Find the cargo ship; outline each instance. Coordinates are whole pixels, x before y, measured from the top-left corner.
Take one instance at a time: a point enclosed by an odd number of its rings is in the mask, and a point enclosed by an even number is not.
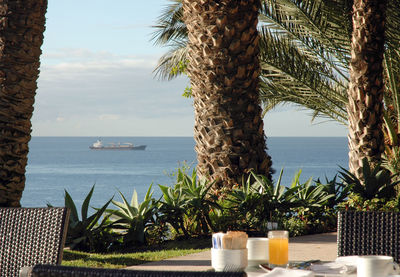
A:
[[[147,145],[141,145],[135,146],[131,143],[109,143],[105,145],[100,141],[102,140],[98,140],[92,144],[89,148],[95,150],[145,150],[146,146]]]

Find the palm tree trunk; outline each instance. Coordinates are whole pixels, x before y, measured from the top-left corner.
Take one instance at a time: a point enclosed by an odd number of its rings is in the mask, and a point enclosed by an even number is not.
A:
[[[198,162],[197,169],[199,176],[206,177],[216,181],[215,188],[230,187],[236,184],[241,184],[241,177],[251,169],[257,173],[266,175],[271,178],[271,160],[266,151],[266,141],[264,132],[258,93],[260,68],[258,56],[259,50],[258,45],[257,18],[260,5],[260,0],[204,0],[200,1],[182,0],[184,20],[187,27],[189,40],[188,49],[189,64],[187,69],[191,82],[195,113],[194,135],[196,143],[195,148]]]
[[[363,179],[362,168],[362,162],[363,158],[367,158],[372,164],[378,163],[384,150],[384,138],[382,129],[383,115],[383,95],[384,91],[383,70],[384,38],[387,0],[355,0],[353,7],[353,31],[351,49],[352,47],[350,70],[349,101],[348,109],[349,121],[349,163],[350,171],[362,180]]]
[[[0,206],[20,206],[20,201],[25,184],[25,169],[27,164],[28,146],[31,130],[31,118],[33,111],[34,98],[37,87],[37,80],[39,73],[39,60],[43,38],[47,0],[34,0],[30,1],[14,0],[5,0],[0,2],[0,61],[1,65],[0,78]]]

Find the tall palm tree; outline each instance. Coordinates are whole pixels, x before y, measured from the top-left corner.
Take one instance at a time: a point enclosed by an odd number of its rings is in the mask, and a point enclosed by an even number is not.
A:
[[[347,105],[348,101],[349,69],[351,54],[352,16],[353,0],[264,0],[259,18],[261,75],[260,95],[265,113],[281,104],[288,103],[310,111],[313,119],[317,117],[322,117],[348,125]],[[389,0],[387,10],[386,43],[386,50],[384,58],[385,77],[384,114],[384,129],[386,136],[385,144],[390,154],[400,143],[400,103],[399,99],[400,85],[400,12],[400,0]],[[180,0],[173,0],[173,8],[165,10],[158,23],[155,35],[157,43],[175,46],[161,60],[156,72],[162,77],[172,78],[176,72],[170,68],[180,68],[186,59],[186,36],[185,27],[181,20]]]
[[[34,98],[37,87],[37,80],[39,73],[39,60],[43,38],[47,0],[34,0],[30,1],[12,0],[5,0],[0,2],[0,62],[1,66],[0,75],[0,198],[0,206],[20,206],[20,201],[25,184],[25,169],[27,164],[28,146],[31,136],[31,118],[33,110]]]
[[[381,161],[381,157],[384,150],[384,142],[382,126],[383,118],[383,97],[384,91],[383,68],[384,45],[385,39],[385,28],[387,0],[355,0],[353,7],[353,31],[351,49],[350,77],[348,110],[349,120],[349,163],[350,169],[359,179],[363,178],[362,162],[363,158],[367,158],[371,163],[376,164]]]
[[[382,103],[378,104],[381,108],[374,112],[372,118],[380,113],[377,122],[365,120],[363,124],[373,124],[369,127],[378,136],[378,141],[370,135],[362,135],[359,130],[366,130],[359,118],[362,105],[354,106],[354,96],[358,99],[353,93],[349,100],[347,93],[350,81],[348,70],[351,60],[351,35],[353,28],[350,8],[354,5],[352,1],[337,0],[317,1],[297,1],[271,0],[266,2],[266,7],[263,12],[263,35],[262,53],[263,69],[262,76],[264,80],[261,92],[264,103],[267,109],[273,108],[277,103],[288,102],[295,103],[314,111],[313,117],[322,115],[346,124],[350,116],[349,141],[349,164],[351,171],[359,177],[361,172],[360,164],[363,157],[367,157],[371,161],[380,160],[384,145],[382,138],[382,114],[396,115],[389,110],[396,98],[396,84],[393,72],[400,69],[399,64],[399,56],[389,54],[399,48],[399,0],[389,0],[389,19],[386,64],[387,93],[386,102],[386,112]],[[390,130],[388,138],[393,137],[394,128],[388,128],[392,124],[391,120],[386,120],[385,129]],[[382,70],[382,60],[379,56],[374,61],[378,71]],[[379,93],[382,93],[384,84],[380,75],[382,88]],[[274,28],[279,30],[273,33],[268,31]],[[348,113],[346,108],[348,104],[352,105]],[[355,30],[352,34],[360,34],[360,30]],[[382,38],[385,29],[373,31],[382,32]],[[363,111],[361,115],[372,113]],[[377,98],[383,99],[383,93]],[[368,150],[365,144],[370,145]],[[374,151],[370,148],[375,146]],[[387,144],[392,143],[390,139]],[[358,5],[358,0],[354,4]]]
[[[242,176],[250,170],[271,177],[271,161],[266,151],[266,144],[258,94],[260,69],[258,56],[259,50],[258,44],[259,38],[257,30],[258,16],[260,5],[260,0],[205,0],[201,1],[183,0],[182,5],[185,24],[187,28],[188,42],[187,52],[188,62],[187,71],[191,80],[192,92],[194,100],[195,118],[194,133],[198,163],[197,168],[198,174],[215,180],[215,188],[231,187],[241,182]]]

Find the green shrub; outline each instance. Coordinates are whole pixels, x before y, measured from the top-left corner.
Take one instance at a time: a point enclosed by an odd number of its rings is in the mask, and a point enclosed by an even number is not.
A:
[[[291,236],[291,237],[304,235],[309,233],[309,228],[307,227],[307,223],[297,217],[290,217],[285,220],[282,221],[282,229],[290,231],[289,232],[289,236]]]
[[[382,198],[378,198],[366,199],[355,193],[350,193],[349,198],[338,206],[339,209],[351,210],[366,211],[385,211],[400,212],[400,205],[399,196],[394,197],[390,200]]]

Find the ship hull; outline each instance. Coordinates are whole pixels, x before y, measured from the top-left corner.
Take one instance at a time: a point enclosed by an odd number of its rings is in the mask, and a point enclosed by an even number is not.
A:
[[[89,148],[93,150],[145,150],[146,146],[147,145],[140,145],[138,146],[104,146],[98,147],[90,146]]]

